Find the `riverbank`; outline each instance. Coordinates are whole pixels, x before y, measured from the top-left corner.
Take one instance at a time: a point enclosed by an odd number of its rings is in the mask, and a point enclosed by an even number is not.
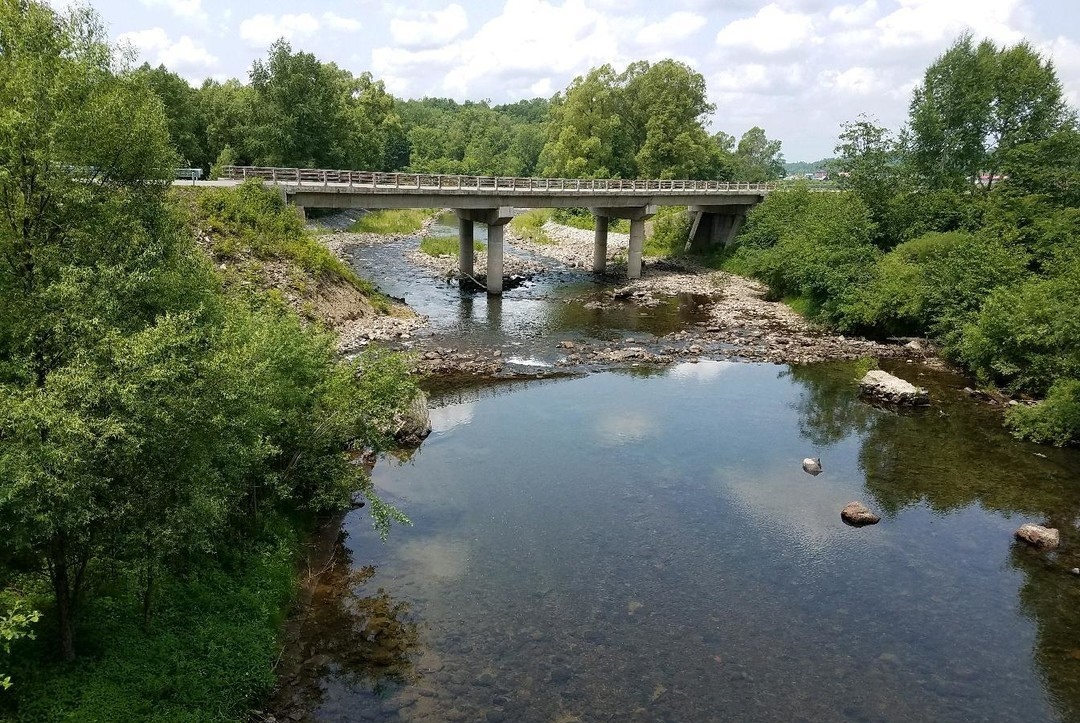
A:
[[[696,321],[664,334],[633,334],[610,338],[570,338],[556,334],[535,341],[533,350],[550,368],[572,373],[614,366],[640,364],[665,365],[684,360],[726,360],[797,364],[868,357],[939,363],[931,346],[919,340],[887,343],[838,335],[810,322],[787,305],[766,299],[766,287],[758,282],[723,271],[707,268],[688,259],[645,258],[642,278],[627,282],[625,264],[628,235],[612,233],[609,237],[607,270],[598,294],[595,286],[562,301],[596,314],[646,315],[674,298],[687,299],[697,307]],[[376,339],[414,353],[416,371],[428,375],[464,374],[485,376],[538,372],[513,363],[514,343],[479,346],[431,333],[423,317],[413,316],[409,323],[390,329],[365,327],[361,319],[352,335],[343,338],[342,349],[352,352]],[[593,232],[548,222],[542,227],[550,243],[538,243],[507,231],[506,276],[516,285],[590,268],[592,262]],[[388,235],[339,232],[323,237],[329,248],[346,261],[357,247],[395,242],[417,234]],[[456,256],[435,257],[413,250],[407,252],[408,261],[431,275],[432,283],[458,283]],[[478,253],[474,267],[482,275],[487,256]],[[431,219],[420,233],[429,233],[435,220]]]

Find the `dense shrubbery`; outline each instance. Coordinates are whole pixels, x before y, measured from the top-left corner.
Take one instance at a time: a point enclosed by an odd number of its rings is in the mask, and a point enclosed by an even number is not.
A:
[[[648,256],[667,257],[678,255],[684,252],[691,227],[692,220],[691,215],[685,207],[678,207],[672,206],[660,208],[652,220],[652,231],[645,240],[644,249],[644,254]]]
[[[850,192],[813,194],[804,188],[774,193],[751,213],[728,267],[766,280],[774,296],[795,297],[810,314],[837,328],[881,335],[929,335],[939,342],[947,356],[967,365],[984,383],[1002,386],[1010,392],[1046,395],[1044,403],[1012,409],[1007,423],[1020,436],[1056,444],[1080,443],[1080,317],[1075,313],[1080,291],[1080,134],[1075,127],[1076,115],[1066,108],[1051,66],[1026,45],[1000,49],[984,43],[977,48],[966,35],[932,66],[912,102],[911,132],[903,144],[865,119],[846,125],[837,149],[840,167],[851,171],[841,182]],[[986,62],[989,96],[1000,93],[1000,103],[972,102],[965,90],[972,80],[956,69]],[[987,131],[978,133],[940,133],[950,122]],[[979,171],[1001,171],[996,174],[977,184],[972,179]],[[1021,75],[1001,70],[1014,64],[1025,69]],[[941,107],[950,107],[953,117],[938,117]]]
[[[20,262],[0,264],[0,589],[0,635],[25,633],[11,611],[41,609],[36,641],[16,640],[9,663],[14,686],[0,701],[0,714],[35,720],[211,720],[240,714],[249,695],[268,686],[273,634],[291,586],[290,557],[298,524],[320,511],[342,508],[354,494],[366,495],[380,529],[402,516],[375,496],[368,476],[347,458],[350,448],[386,446],[392,418],[416,391],[399,358],[373,353],[343,363],[328,332],[303,322],[276,297],[252,290],[239,294],[227,291],[198,245],[181,206],[166,202],[175,161],[161,107],[137,75],[114,71],[113,57],[91,12],[76,7],[64,17],[37,3],[0,3],[0,104],[8,110],[0,119],[0,255]],[[195,204],[223,253],[285,258],[320,273],[334,272],[275,194],[256,185],[211,192]],[[98,174],[94,185],[72,170],[88,168]]]

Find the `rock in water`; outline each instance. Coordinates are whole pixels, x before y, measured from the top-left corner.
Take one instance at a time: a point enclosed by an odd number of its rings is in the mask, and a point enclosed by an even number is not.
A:
[[[1037,548],[1047,550],[1052,550],[1058,547],[1060,543],[1060,539],[1059,530],[1055,528],[1048,528],[1040,525],[1030,524],[1023,524],[1015,533],[1016,539],[1024,542]]]
[[[394,421],[394,438],[399,444],[410,447],[419,446],[422,442],[431,432],[431,424],[428,409],[428,400],[426,394],[419,392],[406,408],[398,413]]]
[[[854,501],[845,506],[841,512],[841,517],[844,522],[850,525],[858,527],[875,524],[880,521],[881,518],[860,502]]]
[[[884,371],[875,369],[868,372],[859,382],[860,393],[864,395],[886,403],[902,405],[920,406],[929,404],[929,396],[927,391],[908,382]]]
[[[820,462],[820,458],[805,458],[802,462],[802,467],[805,472],[815,476],[823,472]]]

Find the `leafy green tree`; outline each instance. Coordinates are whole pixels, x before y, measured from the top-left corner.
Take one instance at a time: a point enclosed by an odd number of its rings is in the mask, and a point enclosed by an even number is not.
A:
[[[145,63],[133,72],[136,78],[147,83],[164,105],[169,132],[182,164],[188,167],[208,168],[212,159],[208,154],[206,144],[205,122],[202,116],[199,100],[199,92],[178,75],[159,65],[156,69]]]
[[[764,182],[782,178],[785,172],[780,140],[769,140],[762,128],[755,126],[743,134],[738,143],[735,153],[736,178],[741,181]]]
[[[878,245],[886,249],[899,240],[882,235],[888,228],[886,221],[891,199],[903,191],[904,177],[901,166],[897,141],[888,129],[880,126],[871,118],[861,114],[856,121],[844,123],[835,149],[836,157],[831,166],[838,171],[840,187],[854,192],[866,205],[879,228]]]
[[[1001,174],[1003,155],[1016,146],[1044,139],[1072,124],[1075,118],[1065,103],[1061,86],[1051,62],[1040,55],[1026,41],[1011,47],[996,47],[989,39],[976,44],[970,34],[964,34],[926,70],[922,84],[915,89],[910,106],[908,145],[913,166],[923,182],[932,188],[966,188],[982,174],[988,174],[987,191]]]
[[[88,374],[102,345],[142,329],[170,301],[170,279],[154,272],[175,254],[160,206],[176,162],[160,102],[138,80],[112,72],[113,56],[98,20],[88,9],[75,8],[62,15],[37,2],[0,3],[0,105],[7,109],[0,117],[0,302],[0,514],[0,536],[8,546],[41,556],[54,590],[62,656],[69,660],[75,655],[73,617],[90,562],[108,542],[128,491],[116,484],[97,463],[103,450],[123,432],[108,415],[91,408],[92,391],[104,382]]]
[[[609,64],[574,79],[564,93],[557,94],[553,100],[547,130],[547,137],[540,161],[543,175],[561,177],[634,177],[634,173],[626,125],[622,115],[623,108],[619,94],[621,79]]]
[[[256,160],[254,123],[255,117],[255,101],[253,89],[248,85],[243,85],[236,79],[223,82],[207,79],[200,88],[197,97],[205,137],[206,159],[218,159],[228,146],[235,162],[241,164],[250,164]]]

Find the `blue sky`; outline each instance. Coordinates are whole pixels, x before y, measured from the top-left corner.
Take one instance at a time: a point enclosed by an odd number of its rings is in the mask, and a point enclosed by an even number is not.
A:
[[[1003,44],[1026,39],[1053,59],[1073,106],[1080,106],[1080,0],[740,0],[510,0],[385,2],[381,0],[328,1],[98,0],[93,3],[116,40],[129,43],[145,61],[164,64],[196,84],[206,77],[245,79],[251,64],[278,37],[287,37],[293,46],[357,72],[370,71],[403,98],[432,95],[503,102],[551,94],[564,88],[573,77],[606,62],[621,68],[633,60],[681,59],[705,75],[716,112],[709,128],[738,135],[757,124],[782,142],[787,160],[812,160],[831,154],[841,122],[866,112],[896,130],[903,123],[911,91],[925,68],[965,29]]]

